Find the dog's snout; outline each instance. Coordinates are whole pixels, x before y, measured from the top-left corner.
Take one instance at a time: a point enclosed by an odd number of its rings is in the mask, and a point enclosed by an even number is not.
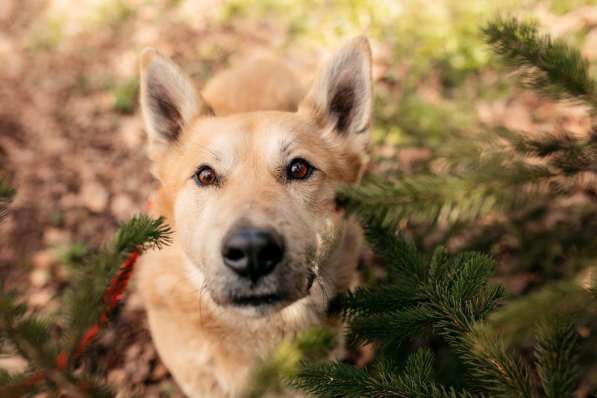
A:
[[[259,228],[240,228],[233,231],[225,238],[222,249],[222,255],[225,264],[236,273],[243,277],[249,278],[254,282],[273,271],[275,267],[282,259],[284,255],[284,242],[282,237],[276,232],[272,230]]]

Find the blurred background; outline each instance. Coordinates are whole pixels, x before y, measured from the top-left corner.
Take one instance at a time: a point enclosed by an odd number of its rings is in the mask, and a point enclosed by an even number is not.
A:
[[[480,26],[495,14],[514,15],[536,21],[543,30],[575,46],[591,61],[597,57],[597,0],[514,1],[404,0],[353,1],[279,0],[76,0],[0,0],[0,172],[18,191],[8,218],[0,228],[0,276],[6,287],[17,291],[30,306],[50,316],[60,308],[60,293],[68,281],[68,263],[110,238],[119,222],[142,210],[155,186],[144,151],[144,133],[138,106],[138,57],[142,47],[151,46],[170,56],[201,85],[217,71],[243,58],[272,53],[285,58],[307,83],[320,62],[350,36],[365,33],[372,39],[375,87],[373,171],[411,176],[436,170],[438,159],[466,157],[479,149],[471,144],[488,132],[504,129],[529,135],[564,131],[582,137],[592,128],[591,116],[582,105],[549,101],[519,87],[511,74],[498,63],[481,37]],[[478,208],[472,218],[453,207],[426,223],[405,217],[401,225],[422,248],[441,242],[452,250],[475,248],[491,253],[499,263],[499,278],[513,297],[533,291],[549,281],[571,276],[594,258],[573,243],[578,239],[589,245],[595,231],[595,208],[585,212],[584,204],[596,199],[586,194],[566,196],[567,201],[545,209],[533,220]],[[134,388],[144,396],[181,397],[151,344],[138,298],[133,294],[97,350],[106,359],[108,380],[127,397]],[[3,366],[19,368],[19,359],[3,358]],[[579,210],[569,217],[570,205]],[[373,261],[365,252],[364,263]]]

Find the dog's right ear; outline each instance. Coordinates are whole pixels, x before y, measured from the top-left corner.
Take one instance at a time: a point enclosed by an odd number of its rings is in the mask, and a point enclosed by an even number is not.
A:
[[[350,139],[354,136],[367,135],[370,121],[372,101],[371,62],[371,51],[368,39],[364,36],[358,36],[349,41],[339,50],[332,57],[322,68],[309,93],[300,106],[300,110],[311,113],[321,125],[330,126],[338,135]]]
[[[149,141],[149,156],[154,159],[159,156],[173,143],[178,140],[184,128],[195,116],[211,114],[211,109],[196,91],[192,82],[178,67],[172,60],[159,54],[156,50],[146,47],[141,56],[140,68],[141,74],[140,91],[142,112]]]

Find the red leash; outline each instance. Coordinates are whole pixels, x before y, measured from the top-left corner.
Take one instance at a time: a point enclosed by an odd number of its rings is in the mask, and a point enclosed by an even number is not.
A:
[[[96,323],[89,327],[81,337],[71,358],[69,358],[68,352],[60,352],[56,357],[55,361],[56,367],[60,370],[66,369],[71,360],[75,360],[79,358],[83,352],[87,349],[102,328],[105,327],[113,310],[123,301],[125,292],[137,261],[140,255],[140,251],[136,249],[130,253],[126,259],[121,265],[116,275],[111,281],[104,294],[103,299],[105,307]],[[45,372],[41,370],[35,372],[19,384],[22,386],[34,386],[42,382],[45,377]],[[17,397],[22,395],[18,389],[8,389],[3,391],[11,397]],[[147,200],[146,207],[148,211],[151,207],[151,199]]]
[[[83,334],[76,350],[73,355],[73,359],[77,359],[85,350],[90,344],[96,336],[101,328],[105,326],[109,320],[109,315],[124,298],[124,293],[127,287],[135,265],[140,255],[139,250],[134,250],[122,264],[117,274],[112,280],[104,295],[103,301],[106,307],[100,316],[98,322],[93,325]]]
[[[108,323],[110,314],[122,301],[136,262],[141,254],[137,249],[130,253],[126,260],[122,263],[116,275],[111,281],[103,296],[103,300],[105,307],[97,322],[88,328],[79,341],[75,351],[70,359],[67,352],[60,352],[56,357],[55,361],[56,367],[60,370],[64,370],[71,360],[76,360],[88,347],[101,329]],[[39,370],[21,382],[19,386],[31,387],[41,383],[45,378],[45,371]],[[19,397],[23,395],[23,391],[18,386],[5,389],[0,389],[1,395],[9,397]],[[78,386],[84,389],[86,386]]]
[[[101,329],[108,323],[110,314],[124,298],[124,293],[127,287],[135,265],[140,255],[140,251],[135,249],[121,265],[118,272],[111,282],[104,294],[103,300],[105,307],[97,322],[93,325],[83,334],[76,350],[73,355],[73,359],[77,359],[91,343]],[[57,358],[56,362],[60,369],[64,369],[69,361],[66,353],[60,353]],[[146,209],[150,211],[152,204],[152,199],[148,198],[146,204]]]

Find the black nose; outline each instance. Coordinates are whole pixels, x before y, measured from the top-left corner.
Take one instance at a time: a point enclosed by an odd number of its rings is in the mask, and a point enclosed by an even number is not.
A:
[[[284,245],[283,238],[273,230],[257,228],[246,227],[233,230],[225,239],[222,248],[222,254],[225,264],[237,274],[243,277],[249,278],[254,282],[273,271],[276,265],[282,260],[284,253]]]

